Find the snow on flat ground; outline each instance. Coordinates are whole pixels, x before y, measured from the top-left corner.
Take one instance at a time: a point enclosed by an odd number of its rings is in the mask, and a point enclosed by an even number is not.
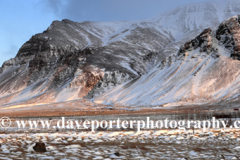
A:
[[[75,159],[152,159],[181,159],[185,158],[190,159],[239,159],[240,155],[240,130],[232,129],[228,129],[224,132],[220,132],[220,130],[210,130],[204,133],[196,129],[194,135],[191,129],[184,133],[179,134],[178,130],[151,130],[138,132],[132,131],[104,131],[92,133],[93,132],[76,132],[48,133],[26,133],[22,134],[16,133],[4,134],[0,134],[0,159]],[[35,142],[45,142],[48,152],[40,153],[35,152],[32,148]],[[119,152],[119,157],[113,154]]]

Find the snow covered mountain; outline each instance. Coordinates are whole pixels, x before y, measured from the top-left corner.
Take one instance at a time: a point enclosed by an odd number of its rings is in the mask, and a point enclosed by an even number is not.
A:
[[[239,16],[235,16],[222,23],[217,30],[206,29],[194,39],[188,42],[175,54],[169,56],[147,74],[139,78],[136,82],[132,83],[131,82],[123,84],[108,92],[96,98],[97,103],[116,103],[122,105],[153,105],[162,105],[166,104],[175,105],[186,104],[184,105],[195,104],[209,104],[233,100],[237,100],[240,95],[240,73],[239,69],[240,65],[240,49],[239,45],[240,39],[240,14]]]
[[[20,48],[15,58],[6,61],[0,70],[0,102],[2,106],[18,104],[36,104],[58,102],[83,98],[91,99],[98,103],[112,103],[124,105],[159,105],[169,103],[213,103],[233,99],[238,96],[238,64],[238,33],[238,16],[219,24],[225,19],[240,14],[240,1],[214,1],[186,5],[161,14],[154,18],[139,21],[129,22],[75,22],[68,20],[54,21],[46,31],[35,35]],[[234,32],[225,26],[234,23]],[[227,29],[228,34],[224,33]]]
[[[161,24],[162,26],[177,30],[181,32],[185,32],[190,31],[197,29],[201,30],[201,31],[209,27],[215,27],[219,25],[220,23],[228,18],[233,16],[239,14],[240,10],[240,4],[238,0],[220,0],[216,1],[213,1],[196,3],[183,6],[177,8],[161,14],[156,17],[152,19],[155,23]]]

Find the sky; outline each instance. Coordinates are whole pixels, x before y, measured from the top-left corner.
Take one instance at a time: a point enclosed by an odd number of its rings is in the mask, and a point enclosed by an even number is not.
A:
[[[191,3],[205,1],[207,0],[0,0],[0,67],[4,61],[15,57],[20,47],[34,35],[38,33],[41,33],[49,27],[52,21],[57,20],[68,19],[79,22],[84,21],[127,21],[144,19],[156,17],[160,13],[179,6]]]

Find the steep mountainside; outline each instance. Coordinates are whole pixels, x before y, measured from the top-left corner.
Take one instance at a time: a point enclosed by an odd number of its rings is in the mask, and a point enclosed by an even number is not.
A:
[[[97,103],[116,103],[124,105],[158,105],[169,104],[173,105],[186,104],[201,104],[222,102],[237,99],[240,94],[240,64],[239,57],[240,51],[239,47],[240,43],[240,15],[229,19],[220,24],[216,31],[211,29],[206,29],[194,39],[184,44],[176,54],[169,56],[147,74],[143,76],[133,83],[126,83],[96,98]]]
[[[20,48],[15,58],[6,61],[0,69],[0,105],[51,103],[84,98],[95,100],[99,103],[117,103],[127,105],[156,105],[181,101],[188,103],[211,103],[232,98],[238,94],[237,84],[239,55],[238,34],[238,21],[235,17],[224,22],[216,29],[219,24],[225,19],[240,13],[240,2],[236,1],[208,2],[198,3],[180,7],[164,13],[152,19],[130,22],[74,22],[66,19],[61,21],[54,21],[46,31],[35,35]],[[224,78],[218,81],[219,76]],[[198,37],[191,41],[192,37]],[[225,25],[229,23],[234,25]]]
[[[165,46],[174,40],[170,33],[159,26],[152,28],[146,22],[136,23],[130,23],[126,26],[126,22],[100,23],[90,22],[76,23],[66,19],[61,22],[55,20],[48,29],[42,33],[35,35],[21,47],[16,57],[5,62],[1,70],[1,75],[0,90],[1,96],[0,103],[12,103],[24,101],[24,103],[46,103],[57,102],[81,98],[87,95],[93,88],[97,84],[99,92],[104,92],[112,87],[127,81],[134,79],[148,72],[151,67],[155,65],[154,58],[164,59],[164,56],[158,55]]]

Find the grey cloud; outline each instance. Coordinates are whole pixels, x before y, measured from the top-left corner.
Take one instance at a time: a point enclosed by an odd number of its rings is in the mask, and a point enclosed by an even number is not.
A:
[[[75,21],[113,21],[136,20],[150,18],[157,16],[158,14],[171,8],[172,8],[189,3],[199,2],[205,0],[186,0],[182,1],[176,0],[49,0],[45,0],[46,5],[50,10],[54,12],[56,16],[60,19],[69,19]]]
[[[62,13],[62,9],[64,9],[63,0],[45,0],[43,1],[46,7],[52,12],[58,16],[61,16]]]

